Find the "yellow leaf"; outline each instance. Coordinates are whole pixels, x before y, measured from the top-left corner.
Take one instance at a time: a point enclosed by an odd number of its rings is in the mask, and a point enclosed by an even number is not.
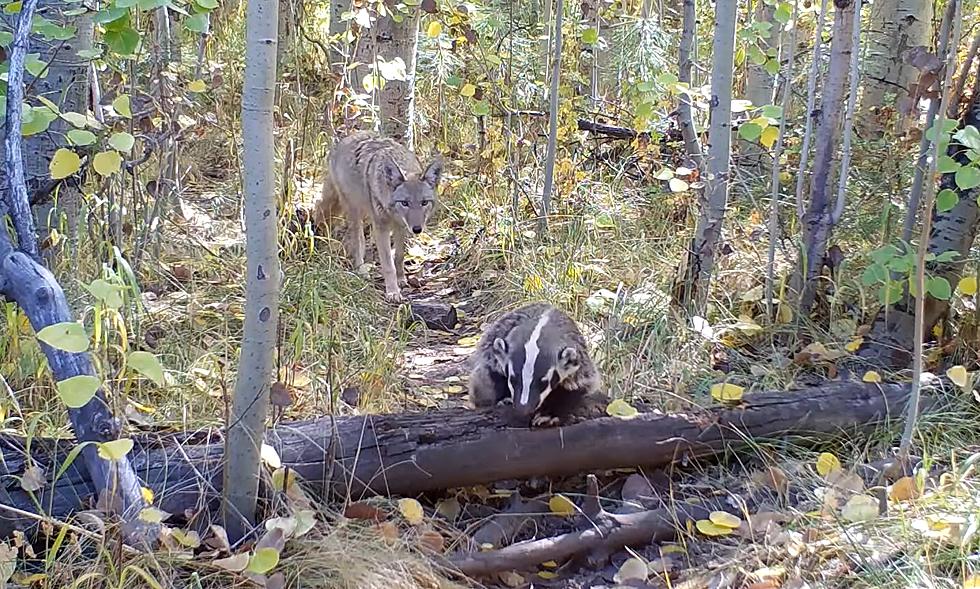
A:
[[[292,487],[296,481],[296,473],[294,469],[288,469],[280,467],[274,470],[272,474],[273,489],[285,491]]]
[[[868,383],[881,383],[882,379],[879,373],[873,370],[869,370],[862,376],[862,381]]]
[[[966,388],[969,383],[969,374],[965,367],[961,365],[957,365],[948,369],[946,372],[947,377],[949,377],[952,382],[961,388]]]
[[[460,95],[466,97],[471,97],[475,95],[476,87],[470,83],[465,83],[460,90]]]
[[[122,460],[132,449],[134,445],[133,439],[125,438],[97,444],[98,452],[100,457],[106,460],[115,461]]]
[[[629,419],[638,415],[638,411],[623,399],[615,399],[606,407],[606,413],[611,416],[625,419]]]
[[[841,515],[846,519],[852,522],[858,522],[869,521],[876,518],[879,512],[878,501],[874,498],[864,494],[860,494],[852,497],[844,506],[841,511]]]
[[[714,537],[723,536],[732,534],[732,529],[730,528],[719,526],[711,521],[709,520],[698,520],[696,523],[696,529],[706,536]]]
[[[549,568],[555,568],[559,567],[557,562],[553,560],[542,562],[541,565],[542,566]]]
[[[825,477],[829,474],[835,471],[841,470],[842,466],[840,460],[832,453],[825,452],[820,454],[816,462],[816,469],[820,476]]]
[[[548,580],[557,578],[557,574],[551,571],[539,571],[537,574],[538,577]]]
[[[957,286],[957,289],[962,295],[971,296],[977,293],[978,288],[977,279],[975,275],[965,277],[960,280]]]
[[[399,500],[399,509],[402,514],[411,525],[418,525],[422,523],[424,519],[424,513],[421,505],[417,500],[410,498],[404,498]]]
[[[108,176],[117,173],[121,170],[122,158],[120,154],[114,150],[101,152],[95,155],[92,162],[95,170],[102,176]]]
[[[742,520],[736,516],[727,512],[721,511],[714,511],[709,516],[710,521],[717,526],[733,529],[737,528],[741,525]]]
[[[851,353],[857,352],[863,342],[863,337],[859,337],[846,344],[844,347],[845,350]]]
[[[980,575],[973,575],[963,580],[963,589],[980,589]]]
[[[75,173],[80,169],[81,161],[79,156],[74,152],[65,148],[60,148],[55,153],[49,165],[49,169],[52,179],[56,180],[65,178]]]
[[[476,346],[479,340],[479,336],[467,336],[469,337],[464,337],[458,340],[457,344],[461,346],[470,347]]]
[[[711,386],[710,391],[712,398],[719,401],[738,401],[742,399],[744,391],[744,388],[740,386],[728,383],[719,383]]]
[[[206,91],[207,87],[206,83],[200,79],[192,81],[187,84],[187,91],[194,93],[201,93]]]
[[[778,128],[770,125],[763,130],[760,136],[760,143],[768,149],[772,148],[778,138],[779,132]]]
[[[178,528],[173,528],[171,532],[172,537],[179,543],[185,547],[195,549],[200,546],[200,537],[197,531],[191,530],[186,532]]]
[[[138,518],[142,521],[153,524],[157,524],[162,522],[168,518],[171,514],[168,513],[155,507],[147,507],[140,511]]]
[[[441,23],[437,21],[432,21],[428,26],[427,30],[427,34],[429,38],[434,38],[438,37],[441,33],[443,28]]]
[[[570,516],[576,514],[576,508],[573,502],[563,495],[557,494],[551,497],[549,501],[549,507],[552,513],[563,516]]]
[[[155,496],[153,490],[147,487],[141,487],[141,495],[144,501],[148,504],[152,504]]]

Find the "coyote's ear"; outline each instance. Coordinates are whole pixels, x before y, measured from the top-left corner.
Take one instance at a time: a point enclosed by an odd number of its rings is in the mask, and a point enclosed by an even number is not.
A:
[[[400,168],[394,162],[387,158],[382,164],[382,172],[386,181],[391,188],[394,189],[401,185],[406,179]]]
[[[436,156],[429,164],[425,170],[422,177],[422,181],[434,190],[437,187],[442,175],[443,167],[443,160],[442,156]]]

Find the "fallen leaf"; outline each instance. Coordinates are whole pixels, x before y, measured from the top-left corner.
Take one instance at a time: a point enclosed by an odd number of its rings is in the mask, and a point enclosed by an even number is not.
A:
[[[918,497],[920,493],[918,487],[914,478],[906,476],[899,479],[892,485],[889,491],[889,498],[893,501],[897,502],[910,500]]]
[[[715,511],[710,513],[709,518],[710,521],[717,526],[734,529],[739,527],[743,523],[741,519],[734,515],[724,511]]]
[[[39,490],[45,486],[45,475],[43,469],[36,465],[32,465],[26,469],[20,480],[22,490],[30,492],[34,492]]]
[[[961,388],[966,389],[969,383],[969,374],[965,367],[961,365],[957,365],[949,368],[946,372],[947,377],[955,384]]]
[[[622,399],[615,399],[609,403],[606,409],[606,413],[611,416],[626,419],[632,418],[638,415],[638,411],[626,401]]]
[[[442,553],[445,548],[445,539],[438,531],[432,530],[426,530],[419,535],[419,545],[433,552]]]
[[[698,520],[696,523],[696,528],[703,534],[710,537],[714,537],[730,535],[733,531],[731,528],[719,526],[711,521],[709,520]]]
[[[882,381],[880,374],[876,371],[870,370],[865,372],[862,378],[862,381],[868,383],[881,383]]]
[[[825,477],[830,473],[836,470],[840,470],[842,466],[839,459],[833,453],[824,452],[819,455],[816,462],[816,469],[820,476]]]
[[[630,581],[646,581],[648,577],[648,569],[646,564],[638,558],[629,558],[623,563],[615,574],[613,580],[619,584],[624,584]]]
[[[744,388],[740,386],[728,383],[719,383],[711,386],[710,391],[711,396],[716,400],[724,402],[729,401],[738,401],[742,399],[744,391]]]
[[[214,560],[213,564],[222,569],[232,572],[241,572],[248,566],[250,559],[250,555],[247,553],[241,553],[221,559]]]
[[[549,507],[552,513],[562,516],[571,516],[575,514],[577,510],[573,502],[563,495],[559,494],[555,494],[549,500]]]
[[[863,522],[872,520],[878,517],[879,507],[878,501],[874,498],[864,494],[860,494],[852,497],[844,506],[841,511],[841,516],[852,522]]]
[[[418,525],[422,523],[424,519],[424,514],[422,506],[417,500],[410,498],[403,498],[398,501],[399,509],[402,514],[411,525]]]

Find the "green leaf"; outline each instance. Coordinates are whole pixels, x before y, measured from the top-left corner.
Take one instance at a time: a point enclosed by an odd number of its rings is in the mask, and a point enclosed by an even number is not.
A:
[[[132,118],[131,105],[130,97],[124,94],[116,97],[112,102],[112,106],[114,111],[121,116],[127,118]]]
[[[957,186],[962,190],[968,190],[980,186],[980,170],[972,166],[963,166],[955,174],[955,181]]]
[[[12,43],[13,39],[13,34],[8,31],[0,31],[0,47],[8,47]]]
[[[779,72],[780,66],[778,59],[770,58],[765,63],[763,67],[765,71],[771,75],[775,76]]]
[[[22,2],[18,0],[19,1],[11,2],[7,3],[3,8],[3,13],[9,15],[18,14],[21,10]]]
[[[953,261],[960,256],[960,253],[954,250],[949,250],[935,257],[935,261],[939,263],[948,263]]]
[[[962,166],[955,159],[946,155],[942,155],[937,162],[937,171],[941,173],[956,173]]]
[[[885,282],[888,278],[887,271],[883,266],[877,265],[871,265],[862,273],[861,281],[864,286],[870,286],[878,282]]]
[[[150,352],[140,351],[133,351],[129,356],[127,360],[127,364],[139,373],[153,381],[157,386],[162,387],[166,384],[163,367],[156,356]]]
[[[768,59],[764,52],[755,45],[753,44],[748,46],[747,55],[749,60],[752,64],[757,65],[763,65]]]
[[[946,212],[953,209],[959,203],[959,196],[955,191],[948,189],[944,189],[936,196],[936,207],[939,212]]]
[[[121,292],[125,290],[125,287],[114,285],[102,279],[95,279],[89,284],[84,286],[92,295],[109,308],[116,309],[121,308],[124,302]]]
[[[47,107],[27,107],[27,111],[31,113],[23,118],[21,135],[26,137],[38,134],[47,130],[51,123],[57,118],[57,114],[53,112]]]
[[[903,291],[902,282],[894,281],[890,281],[882,287],[882,288],[879,292],[879,299],[882,304],[889,305],[896,303],[903,297]]]
[[[636,107],[635,114],[636,117],[642,119],[648,119],[652,116],[654,109],[653,104],[649,102],[643,102]]]
[[[134,446],[133,440],[129,438],[122,438],[97,444],[98,455],[105,460],[110,461],[119,461],[124,459]]]
[[[948,280],[942,277],[928,277],[926,280],[926,290],[928,294],[937,299],[942,300],[949,300],[952,295],[952,288]]]
[[[104,35],[103,39],[108,47],[116,54],[122,56],[129,56],[134,54],[139,45],[140,37],[139,33],[131,27],[116,31],[107,30]]]
[[[89,347],[89,338],[84,329],[83,324],[76,322],[63,322],[47,326],[37,333],[37,338],[46,344],[56,349],[72,353],[81,353],[87,351]]]
[[[926,138],[935,143],[937,140],[937,132],[940,127],[940,123],[942,123],[942,134],[948,136],[948,134],[953,132],[958,126],[958,121],[951,119],[945,118],[936,121],[926,132]],[[948,137],[946,139],[948,142]]]
[[[101,381],[97,377],[89,375],[79,375],[58,382],[57,385],[58,394],[66,405],[70,408],[80,408],[89,402],[96,394],[101,385]]]
[[[94,144],[98,138],[91,132],[83,129],[73,129],[67,132],[67,139],[75,146],[86,146]]]
[[[44,78],[47,76],[48,63],[40,59],[40,53],[33,53],[26,56],[24,66],[26,71],[35,77]]]
[[[446,78],[445,82],[447,86],[454,87],[459,87],[463,82],[462,78],[456,75],[451,75]]]
[[[264,574],[272,570],[279,563],[279,551],[272,547],[265,547],[257,549],[251,557],[247,569],[248,571],[257,574]]]
[[[102,56],[102,52],[101,48],[91,49],[81,50],[75,53],[78,57],[84,60],[91,60],[99,58]]]
[[[899,250],[893,245],[885,245],[871,252],[870,257],[876,264],[884,264],[899,254]]]
[[[129,132],[117,132],[112,135],[108,141],[108,144],[114,149],[121,152],[129,153],[133,147],[136,139]]]
[[[980,133],[973,125],[969,125],[956,132],[953,136],[961,145],[973,149],[980,149]]]
[[[778,121],[782,118],[783,111],[781,106],[770,105],[766,105],[761,108],[761,116]]]
[[[480,100],[474,103],[472,110],[473,114],[477,116],[486,116],[490,114],[490,109],[489,104],[485,101]]]
[[[755,141],[760,137],[763,129],[760,124],[748,122],[739,126],[738,131],[739,137],[748,141]]]
[[[599,37],[599,33],[597,29],[592,27],[585,29],[582,33],[581,38],[584,44],[593,45],[598,41]]]
[[[793,9],[790,3],[784,2],[780,2],[776,5],[776,9],[772,17],[777,21],[783,24],[787,23],[792,19]]]
[[[185,28],[192,32],[203,34],[208,31],[209,21],[209,17],[207,13],[198,13],[192,15],[184,20],[183,23]]]
[[[82,128],[86,126],[87,122],[87,118],[83,115],[79,113],[69,111],[61,114],[61,117],[75,127]]]
[[[56,40],[59,41],[66,41],[74,37],[76,31],[76,27],[67,27],[61,26],[39,15],[35,15],[32,24],[32,30],[43,37],[48,41]]]
[[[111,23],[114,24],[124,19],[128,22],[129,8],[112,6],[112,7],[105,8],[95,13],[93,19],[96,24],[100,24],[107,25]]]

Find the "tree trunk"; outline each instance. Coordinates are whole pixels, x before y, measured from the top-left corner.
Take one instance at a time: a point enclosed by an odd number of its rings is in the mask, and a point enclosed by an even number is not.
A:
[[[556,158],[558,117],[562,42],[562,29],[564,6],[563,0],[555,0],[555,21],[553,34],[554,44],[552,60],[551,84],[549,96],[549,130],[544,175],[544,182],[539,220],[539,228],[542,233],[547,230],[548,218],[551,211],[551,202],[554,183],[554,171]]]
[[[413,121],[414,117],[414,84],[420,11],[418,7],[407,6],[408,14],[403,12],[401,22],[396,23],[391,14],[395,4],[389,0],[385,2],[386,14],[377,16],[370,29],[362,32],[362,38],[357,50],[357,61],[361,63],[390,62],[399,58],[405,63],[405,80],[385,80],[379,95],[381,133],[398,141],[410,149],[414,149]],[[367,66],[358,67],[358,83],[371,71]]]
[[[941,175],[940,188],[954,190],[960,198],[950,211],[940,212],[934,207],[931,212],[932,219],[927,252],[936,256],[948,251],[957,251],[961,255],[956,261],[943,263],[933,261],[927,264],[927,275],[935,277],[943,277],[954,287],[962,276],[980,221],[980,208],[977,203],[980,187],[963,191],[957,187],[954,172]],[[890,306],[880,309],[862,346],[858,352],[858,356],[876,365],[890,367],[903,368],[909,365],[915,340],[915,298],[907,294],[901,300]],[[924,333],[928,334],[949,308],[949,301],[926,296],[922,318]],[[963,126],[972,125],[980,130],[980,89],[975,85],[970,106],[961,122]],[[954,137],[945,153],[964,166],[971,165],[966,149]]]
[[[590,44],[582,43],[580,54],[579,68],[582,79],[586,81],[586,86],[580,89],[580,94],[588,96],[590,109],[595,110],[599,109],[598,90],[598,74],[597,51],[600,41]],[[580,5],[582,24],[584,30],[592,29],[596,31],[597,37],[601,33],[600,26],[600,0],[581,0]]]
[[[498,480],[564,476],[598,470],[667,465],[684,459],[735,451],[760,439],[782,439],[811,445],[846,432],[880,432],[882,425],[901,415],[910,391],[907,384],[876,384],[849,381],[830,383],[813,389],[748,394],[737,407],[714,406],[693,414],[642,413],[631,420],[604,417],[558,428],[532,429],[512,428],[501,414],[460,408],[417,413],[339,417],[278,425],[267,432],[266,442],[276,450],[284,467],[289,467],[314,492],[332,492],[355,501],[368,494],[403,495],[490,483]],[[186,513],[203,528],[213,521],[208,512],[212,489],[220,490],[224,457],[218,432],[200,431],[163,435],[154,434],[138,440],[132,456],[147,485],[157,493],[157,507],[180,518]],[[49,506],[49,515],[62,521],[81,507],[91,493],[85,469],[76,464],[67,468],[63,476],[33,497],[16,485],[0,489],[0,504],[32,512],[37,504]],[[58,468],[71,446],[48,439],[34,438],[30,447],[31,460],[49,473]],[[0,436],[0,447],[5,448],[0,474],[21,476],[28,465],[22,439]],[[37,524],[14,514],[0,518],[0,535]],[[924,408],[935,408],[939,397],[926,395]]]
[[[246,248],[246,299],[243,338],[233,402],[227,426],[227,467],[225,482],[226,495],[224,520],[229,536],[235,540],[242,537],[254,520],[259,482],[259,458],[271,386],[275,373],[274,359],[277,342],[281,273],[278,256],[274,163],[274,130],[273,109],[276,86],[278,0],[248,0],[245,77],[242,96],[243,180],[245,196]]]
[[[918,72],[908,61],[904,54],[909,48],[928,45],[931,29],[933,3],[920,0],[881,0],[873,3],[867,51],[864,62],[865,81],[860,112],[857,120],[863,123],[867,132],[879,135],[883,130],[882,122],[891,118],[875,112],[882,107],[894,107],[899,132],[914,113],[911,101]]]
[[[798,263],[793,282],[793,290],[799,297],[799,313],[804,315],[808,313],[813,304],[826,250],[834,225],[833,213],[835,205],[833,175],[833,165],[840,136],[842,115],[845,98],[844,94],[850,68],[851,53],[854,49],[852,30],[859,0],[833,0],[836,8],[829,67],[821,103],[819,119],[814,143],[815,149],[809,206],[803,220],[803,254]]]
[[[773,104],[775,78],[765,68],[765,64],[757,64],[748,60],[745,82],[744,98],[750,101],[755,107]],[[782,25],[774,19],[775,3],[770,4],[764,0],[755,0],[754,23],[766,23],[772,26],[769,30],[761,32],[757,46],[768,59],[779,59],[769,53],[777,47],[776,43],[779,35],[779,29]],[[767,168],[766,163],[769,157],[768,152],[758,143],[739,139],[738,146],[739,156],[737,165],[763,174]]]
[[[694,303],[694,308],[700,312],[706,307],[709,291],[709,285],[717,249],[720,240],[728,196],[731,147],[731,107],[737,2],[733,0],[718,0],[715,5],[715,26],[714,47],[712,59],[710,118],[706,166],[705,185],[701,211],[686,271],[686,282],[692,285],[692,289],[685,292],[684,299]]]
[[[683,0],[682,30],[678,54],[679,62],[678,81],[690,85],[692,81],[692,52],[695,45],[697,21],[696,6],[696,0]],[[692,105],[690,95],[681,92],[677,109],[678,123],[680,127],[685,146],[685,152],[697,169],[702,167],[702,153],[693,116]]]
[[[89,108],[91,83],[89,76],[89,62],[77,58],[76,52],[92,48],[94,28],[91,16],[64,16],[72,5],[56,0],[39,0],[37,10],[56,25],[76,27],[76,36],[67,40],[46,40],[39,34],[30,35],[31,53],[39,53],[39,59],[48,64],[45,77],[37,78],[25,73],[27,82],[33,96],[43,96],[57,105],[62,112],[75,112],[84,114]],[[23,161],[26,183],[30,202],[35,204],[40,240],[44,241],[50,228],[58,226],[62,215],[67,225],[69,238],[74,236],[80,202],[80,194],[75,181],[52,182],[50,176],[49,167],[50,161],[57,149],[66,146],[65,135],[72,128],[65,119],[58,117],[50,123],[47,132],[35,134],[23,138]],[[13,30],[18,14],[2,13],[0,19],[9,30]],[[0,203],[7,202],[6,183],[0,181]],[[58,202],[53,204],[50,197],[57,186]],[[4,147],[0,144],[0,159],[5,157]]]
[[[0,296],[18,304],[37,334],[47,327],[73,321],[64,292],[53,275],[40,263],[26,180],[24,151],[22,147],[22,108],[25,104],[25,60],[30,48],[30,33],[38,0],[26,0],[20,8],[7,61],[8,66],[2,179],[7,191],[4,200],[8,208],[3,212],[12,218],[18,242],[16,247],[10,241],[7,230],[0,231]],[[119,460],[106,460],[99,456],[97,444],[120,439],[120,427],[110,411],[104,388],[98,379],[87,350],[65,351],[39,341],[55,382],[60,383],[80,377],[98,381],[97,387],[90,398],[79,407],[69,407],[68,414],[78,443],[82,443],[80,464],[89,472],[102,512],[122,515],[124,536],[127,542],[144,545],[154,541],[158,533],[157,527],[140,521],[137,517],[145,505],[138,480],[128,455]]]
[[[329,58],[331,70],[339,74],[343,74],[344,70],[343,66],[345,61],[345,55],[337,47],[342,47],[349,46],[344,37],[349,29],[348,21],[343,20],[343,14],[351,9],[351,4],[350,0],[330,0],[329,34],[331,38],[329,46],[330,50]]]

